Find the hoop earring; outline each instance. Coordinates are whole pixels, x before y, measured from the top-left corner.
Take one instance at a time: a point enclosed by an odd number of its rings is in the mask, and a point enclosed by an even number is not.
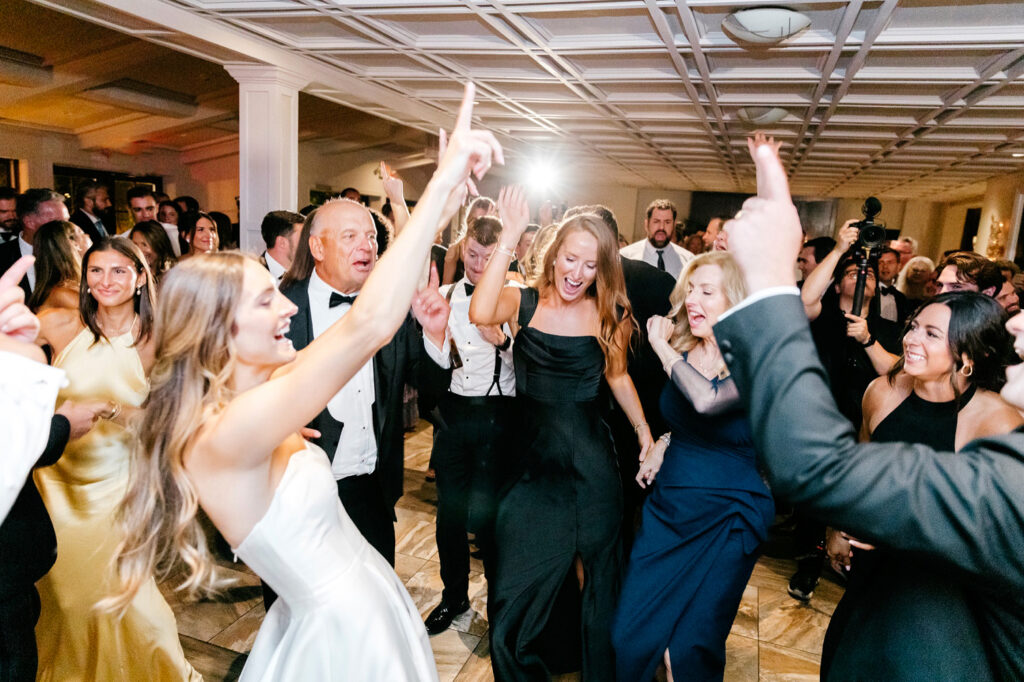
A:
[[[973,372],[973,365],[963,365],[959,371],[959,372],[964,378],[972,376]]]

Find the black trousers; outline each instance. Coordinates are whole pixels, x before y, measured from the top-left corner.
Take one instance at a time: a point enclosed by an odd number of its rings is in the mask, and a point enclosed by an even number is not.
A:
[[[35,682],[38,660],[34,629],[40,614],[40,600],[35,586],[29,585],[23,590],[0,598],[0,682]]]
[[[507,458],[510,426],[513,422],[514,399],[507,397],[464,397],[448,393],[439,404],[442,422],[436,430],[431,460],[437,476],[438,510],[436,524],[436,536],[441,577],[444,585],[442,600],[455,604],[467,598],[470,560],[467,532],[474,532],[487,574],[493,554],[494,523],[498,498],[507,478]]]
[[[337,481],[339,498],[352,521],[363,536],[387,561],[393,567],[395,563],[395,534],[394,525],[395,515],[393,505],[388,502],[376,474],[368,474],[344,478]],[[268,610],[277,596],[269,586],[261,581],[265,608]]]

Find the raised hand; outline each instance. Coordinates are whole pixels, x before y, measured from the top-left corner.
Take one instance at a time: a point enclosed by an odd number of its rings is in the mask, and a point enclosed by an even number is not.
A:
[[[648,339],[652,341],[656,340],[667,341],[671,338],[674,328],[673,322],[667,318],[659,315],[652,315],[647,322]]]
[[[844,254],[859,238],[859,229],[852,226],[859,220],[855,219],[851,219],[846,221],[840,229],[837,236],[837,241],[836,250]]]
[[[24,303],[24,292],[19,284],[21,280],[32,266],[35,260],[33,256],[23,256],[10,267],[0,278],[0,332],[16,342],[31,343],[37,338],[40,328],[39,320]]]
[[[401,178],[382,160],[380,163],[380,170],[382,185],[386,195],[394,203],[404,202],[404,184]]]
[[[438,169],[432,181],[440,181],[451,186],[450,200],[446,205],[446,211],[450,208],[449,217],[455,213],[469,191],[465,183],[470,180],[470,174],[475,175],[478,180],[483,178],[493,163],[504,164],[503,152],[500,144],[490,131],[472,129],[471,124],[475,87],[471,82],[466,85],[464,96],[452,134],[447,138],[442,130]]]
[[[414,316],[435,346],[440,347],[443,343],[446,329],[448,325],[450,312],[450,306],[439,291],[439,280],[436,265],[432,264],[428,284],[415,295],[412,302],[412,311]]]
[[[742,270],[750,294],[774,286],[796,286],[793,265],[804,240],[797,212],[792,202],[787,178],[778,154],[779,144],[759,133],[748,139],[748,146],[757,171],[758,195],[747,200],[742,209],[725,227],[729,234],[729,249]]]
[[[496,205],[502,224],[502,232],[503,242],[507,244],[517,244],[529,221],[529,208],[525,193],[522,187],[517,185],[511,185],[501,189]]]

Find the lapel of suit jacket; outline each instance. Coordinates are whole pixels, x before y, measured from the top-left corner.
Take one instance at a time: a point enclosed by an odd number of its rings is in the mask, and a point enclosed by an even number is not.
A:
[[[290,321],[290,327],[287,336],[291,339],[296,350],[301,350],[312,342],[312,327],[308,289],[309,277],[291,285],[284,293],[296,306],[298,310]]]

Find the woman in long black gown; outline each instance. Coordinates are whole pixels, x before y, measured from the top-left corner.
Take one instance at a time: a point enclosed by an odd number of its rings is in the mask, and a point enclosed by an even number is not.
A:
[[[510,258],[527,222],[528,208],[520,189],[503,190],[498,206],[504,225],[501,240],[472,299],[469,318],[477,325],[517,319],[520,326],[514,349],[520,428],[521,474],[499,505],[496,530],[497,558],[491,593],[491,654],[496,680],[546,680],[550,672],[543,658],[542,636],[563,585],[574,570],[580,585],[583,680],[612,680],[615,674],[609,632],[617,598],[620,564],[621,488],[610,434],[602,419],[599,393],[602,377],[636,428],[642,458],[653,443],[631,380],[626,373],[626,348],[633,326],[614,236],[597,217],[585,214],[563,221],[543,260],[543,268],[530,288],[502,288]]]

